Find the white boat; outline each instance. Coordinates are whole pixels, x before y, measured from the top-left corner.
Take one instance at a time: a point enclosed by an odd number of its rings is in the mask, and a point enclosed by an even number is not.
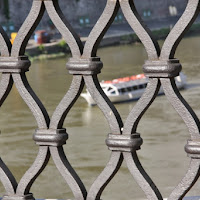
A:
[[[140,98],[144,92],[144,91],[147,86],[148,82],[148,78],[143,74],[137,74],[139,75],[128,77],[120,78],[108,81],[104,81],[100,82],[100,84],[105,94],[107,95],[111,102],[116,103],[118,103],[128,101],[136,100]],[[179,73],[181,74],[177,77],[175,79],[177,87],[179,90],[184,88],[186,84],[186,77],[183,73]],[[86,93],[82,93],[81,96],[87,101],[89,105],[96,105],[96,103],[91,96],[87,89],[86,88]],[[158,94],[163,94],[163,91],[162,86]]]

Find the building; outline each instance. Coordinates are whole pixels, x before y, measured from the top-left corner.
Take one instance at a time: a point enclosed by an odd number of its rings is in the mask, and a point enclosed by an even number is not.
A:
[[[184,11],[186,7],[188,0],[142,0],[138,1],[135,1],[135,4],[137,9],[139,13],[145,21],[148,20],[152,20],[159,19],[161,20],[168,19],[171,17],[180,16]],[[171,11],[171,7],[173,9],[174,7],[175,12]]]
[[[106,1],[104,0],[98,1],[100,0],[60,0],[59,2],[61,7],[64,14],[68,20],[72,24],[76,27],[80,27],[87,26],[94,24],[95,22],[103,11],[104,7],[105,7]],[[9,6],[10,10],[10,20],[13,21],[17,29],[21,26],[22,23],[25,19],[28,13],[31,8],[31,4],[33,0],[28,0],[24,1],[18,0],[9,0],[10,4]],[[51,21],[47,15],[48,14],[45,14],[42,21],[41,26],[46,26],[51,25]],[[98,10],[94,9],[98,7]],[[18,12],[15,11],[17,10]]]
[[[68,20],[74,26],[72,27],[78,28],[90,26],[94,25],[97,20],[103,11],[106,4],[107,0],[59,0],[60,6],[64,14]],[[187,4],[188,0],[140,0],[135,2],[136,7],[139,13],[146,22],[152,21],[157,22],[154,20],[169,20],[174,17],[180,16],[183,12]],[[0,0],[0,22],[4,24],[9,21],[11,24],[13,23],[17,30],[21,26],[29,12],[30,11],[33,0],[24,0],[26,1],[18,0]],[[52,26],[52,22],[51,22],[46,13],[40,25],[40,26],[45,29]],[[114,22],[116,23],[124,23],[125,21],[123,15],[120,11]],[[8,9],[7,15],[6,13],[6,9]]]
[[[3,22],[7,22],[5,21],[9,20],[9,9],[8,5],[9,7],[9,2],[6,0],[1,0],[0,3],[0,21]]]

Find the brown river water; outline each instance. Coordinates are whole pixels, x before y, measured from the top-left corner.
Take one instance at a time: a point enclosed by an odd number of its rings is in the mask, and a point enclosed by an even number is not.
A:
[[[143,166],[161,191],[164,197],[167,197],[179,182],[187,170],[190,160],[183,149],[189,136],[188,130],[182,120],[170,105],[165,96],[158,96],[139,124],[138,132],[142,135],[144,142],[141,149],[138,153]],[[67,157],[81,178],[88,189],[103,169],[109,159],[110,153],[105,144],[105,139],[110,131],[107,123],[103,115],[98,107],[89,107],[85,101],[81,96],[66,118],[64,126],[69,134],[69,139],[64,147]],[[13,87],[12,91],[0,110],[0,128],[1,132],[0,143],[0,155],[19,181],[22,176],[25,172],[32,164],[37,154],[38,148],[32,139],[32,135],[37,127],[34,117],[19,95],[15,87]],[[62,98],[68,89],[72,78],[67,72],[65,65],[67,60],[66,57],[52,60],[34,61],[27,75],[31,86],[42,101],[49,113],[51,115]],[[142,66],[146,57],[146,52],[141,44],[119,46],[103,48],[98,51],[98,54],[104,63],[104,68],[99,76],[99,80],[105,80],[142,73]],[[181,91],[182,95],[189,103],[199,117],[200,117],[200,37],[191,37],[183,40],[180,45],[177,51],[176,57],[179,58],[183,66],[183,72],[187,75],[188,85],[186,90]],[[35,182],[31,190],[36,198],[47,198],[51,199],[55,198],[66,199],[73,198],[71,191],[57,170],[52,160],[44,171]],[[102,200],[118,200],[145,199],[145,195],[137,185],[124,163],[118,173],[106,188],[102,196]],[[136,102],[128,102],[130,103],[115,104],[124,121]],[[187,196],[199,195],[200,182],[198,182]],[[4,190],[2,185],[0,185],[0,193],[4,195]]]

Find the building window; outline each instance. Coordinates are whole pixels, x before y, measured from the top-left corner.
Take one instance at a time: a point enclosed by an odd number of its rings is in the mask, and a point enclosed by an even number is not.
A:
[[[82,26],[86,26],[90,24],[90,19],[88,17],[84,16],[82,17],[80,17],[79,20],[79,24]]]
[[[170,5],[169,8],[169,12],[170,16],[177,16],[178,12],[177,13],[177,8],[174,6]]]
[[[15,27],[13,22],[11,21],[6,22],[2,23],[2,28],[3,28],[6,33],[7,31],[7,34],[12,34],[10,33],[15,32]]]
[[[85,23],[87,24],[91,23],[90,22],[89,18],[85,18]]]
[[[151,10],[144,10],[143,13],[144,18],[150,18],[152,14]]]
[[[122,14],[120,13],[119,12],[115,18],[114,22],[117,23],[119,23],[123,22],[124,18]]]
[[[84,25],[84,21],[81,17],[79,20],[79,21],[81,25]]]

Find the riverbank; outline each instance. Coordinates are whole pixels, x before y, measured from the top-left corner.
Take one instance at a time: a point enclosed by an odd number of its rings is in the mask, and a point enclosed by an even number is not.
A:
[[[37,46],[33,40],[31,41],[30,42],[26,50],[26,55],[28,55],[31,61],[37,60],[50,59],[61,57],[63,57],[69,54],[70,54],[70,49],[66,43],[63,39],[62,39],[46,44],[38,45]],[[135,43],[140,42],[138,36],[134,33],[130,31],[126,32],[121,32],[118,34],[113,34],[105,35],[99,46],[100,47],[114,46],[116,45],[131,44]],[[156,29],[152,31],[153,34],[156,40],[161,40],[166,38],[170,31],[170,28],[162,28],[160,29]],[[186,35],[186,37],[198,35],[200,34],[200,23],[196,24],[193,24],[192,26]],[[85,43],[87,39],[87,37],[81,37],[82,42]]]

